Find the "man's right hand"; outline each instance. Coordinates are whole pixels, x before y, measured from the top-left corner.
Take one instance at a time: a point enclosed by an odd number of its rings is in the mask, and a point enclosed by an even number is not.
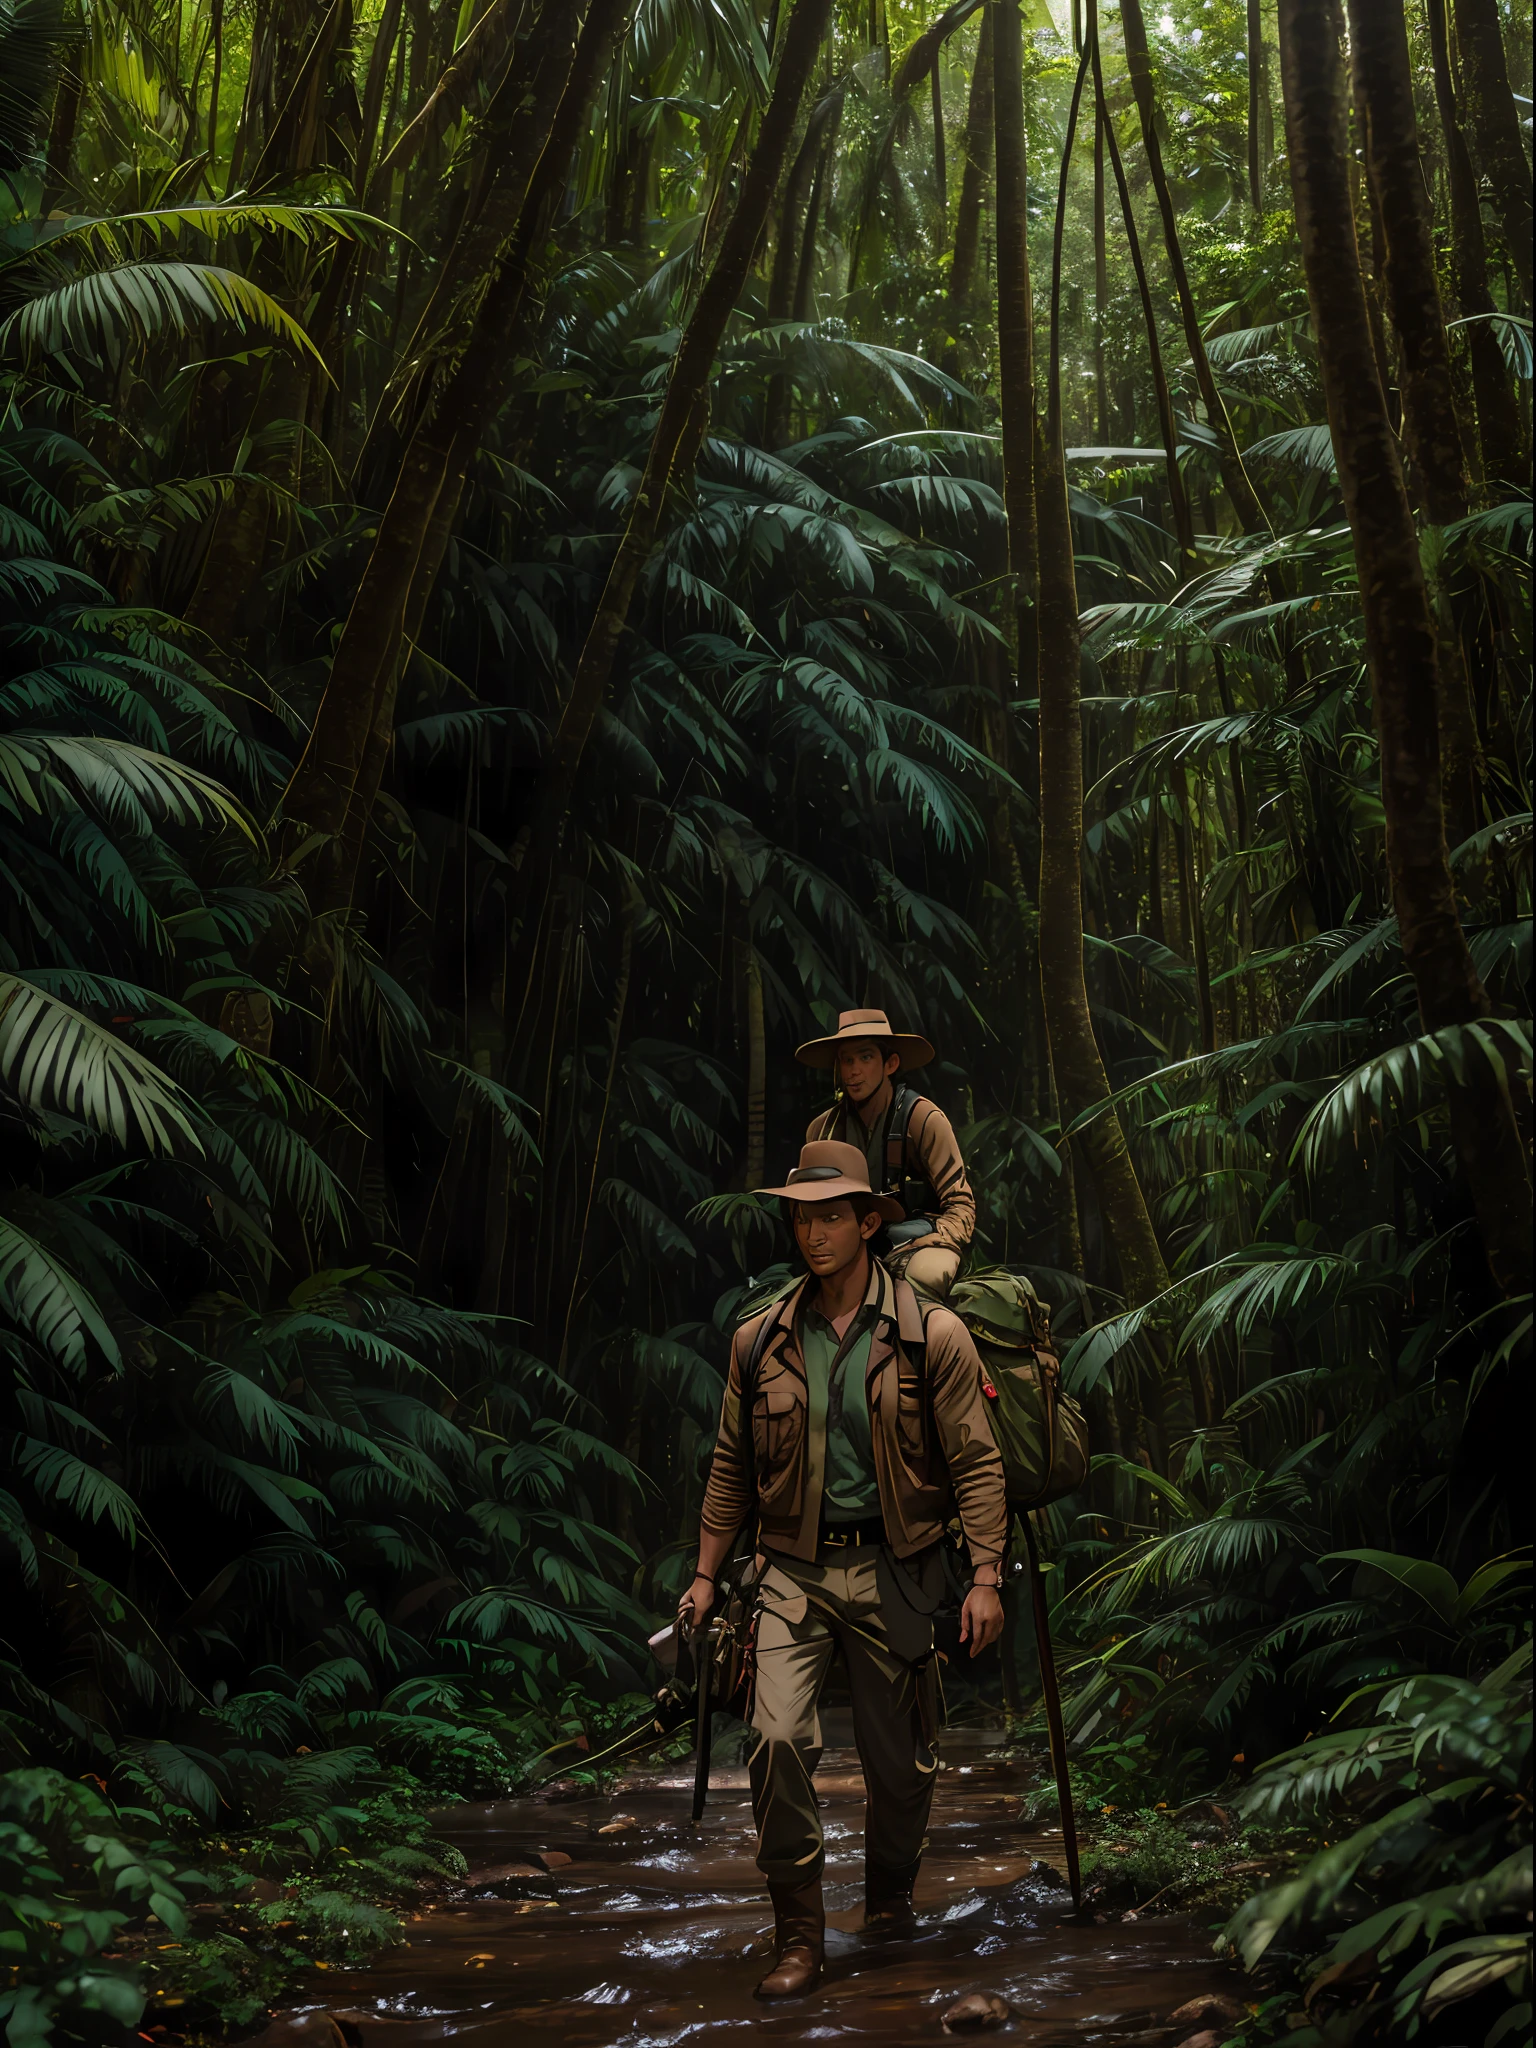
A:
[[[696,1575],[680,1601],[678,1609],[678,1622],[695,1631],[703,1626],[715,1601],[715,1584],[713,1579],[701,1573]]]

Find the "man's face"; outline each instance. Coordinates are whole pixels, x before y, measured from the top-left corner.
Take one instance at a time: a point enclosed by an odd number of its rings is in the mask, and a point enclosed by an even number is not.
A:
[[[837,1046],[836,1053],[838,1079],[845,1094],[855,1104],[868,1101],[880,1088],[885,1080],[899,1070],[901,1056],[894,1052],[887,1055],[878,1040],[856,1040]]]
[[[860,1216],[848,1200],[833,1200],[816,1203],[795,1203],[792,1207],[792,1224],[797,1245],[811,1273],[820,1278],[837,1274],[853,1264],[867,1240],[878,1231],[882,1219],[873,1207]]]

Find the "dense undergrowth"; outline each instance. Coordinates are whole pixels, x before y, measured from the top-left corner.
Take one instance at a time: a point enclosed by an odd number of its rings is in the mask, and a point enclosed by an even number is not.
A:
[[[1408,467],[1447,678],[1444,827],[1485,1018],[1425,1031],[1396,916],[1360,587],[1275,125],[1271,12],[1171,0],[1150,45],[1182,244],[1162,239],[1118,20],[1103,21],[1106,93],[1153,279],[1154,358],[1127,249],[1081,155],[1067,191],[1058,331],[1082,629],[1087,991],[1112,1097],[1072,1121],[1056,1095],[1040,998],[1038,706],[1008,572],[986,72],[999,7],[950,9],[934,84],[900,69],[930,10],[838,5],[789,183],[716,358],[700,451],[647,568],[562,826],[532,895],[524,838],[697,284],[771,75],[779,13],[735,0],[640,0],[528,240],[504,403],[492,408],[404,649],[355,876],[337,895],[326,834],[299,832],[283,810],[411,436],[456,375],[499,241],[542,10],[361,9],[337,42],[282,9],[0,0],[0,1428],[2,1989],[13,2044],[248,2028],[291,1985],[391,1938],[412,1895],[455,1875],[425,1818],[433,1803],[506,1791],[578,1728],[596,1748],[651,1678],[642,1644],[686,1575],[731,1317],[786,1251],[749,1189],[793,1149],[818,1098],[787,1052],[848,1002],[880,1002],[941,1046],[926,1081],[960,1126],[980,1201],[977,1259],[1024,1266],[1050,1301],[1097,1448],[1091,1483],[1044,1530],[1094,1882],[1117,1907],[1197,1905],[1256,1972],[1252,2039],[1512,2042],[1528,2034],[1527,1297],[1493,1280],[1453,1141],[1450,1107],[1473,1081],[1529,1115],[1529,320],[1495,173],[1482,166],[1483,308],[1448,167],[1476,109],[1438,99],[1430,13],[1408,17],[1467,470],[1465,503],[1431,517]],[[1073,54],[1041,11],[1025,12],[1031,260],[1044,279]],[[1084,1140],[1112,1106],[1125,1131],[1168,1283],[1133,1301]],[[1181,563],[1156,377],[1166,375],[1194,552]],[[1033,1684],[1024,1627],[993,1690],[1023,1712]],[[1529,19],[1499,12],[1511,80],[1529,90]],[[1170,281],[1186,257],[1208,388]],[[1265,68],[1250,163],[1248,67]]]

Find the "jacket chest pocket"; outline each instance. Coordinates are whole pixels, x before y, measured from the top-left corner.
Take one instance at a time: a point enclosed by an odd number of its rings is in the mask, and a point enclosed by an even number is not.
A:
[[[899,1369],[896,1376],[896,1429],[898,1441],[903,1454],[910,1460],[920,1460],[925,1447],[926,1429],[926,1406],[922,1377]]]
[[[787,1370],[780,1369],[762,1380],[755,1392],[752,1408],[753,1441],[757,1461],[764,1475],[786,1462],[801,1428],[804,1400],[801,1383]]]

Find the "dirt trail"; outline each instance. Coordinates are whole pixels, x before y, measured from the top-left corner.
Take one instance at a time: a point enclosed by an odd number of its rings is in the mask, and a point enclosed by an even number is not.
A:
[[[1177,1916],[1100,1924],[1072,1920],[1068,1895],[1051,1872],[1033,1865],[1060,1863],[1060,1830],[1023,1826],[1016,1817],[1023,1772],[998,1758],[986,1731],[950,1730],[917,1901],[922,1933],[911,1943],[874,1942],[860,1935],[863,1783],[851,1748],[828,1749],[818,1778],[828,1839],[829,1967],[817,1994],[789,2005],[759,2006],[749,1994],[762,1968],[771,1917],[754,1858],[745,1771],[716,1768],[710,1807],[698,1830],[688,1823],[690,1779],[681,1769],[630,1774],[612,1794],[574,1800],[527,1799],[453,1809],[442,1829],[466,1854],[472,1871],[460,1897],[426,1911],[410,1926],[410,1944],[328,1982],[331,2008],[387,2022],[390,2048],[472,2037],[500,2048],[548,2041],[564,2048],[660,2048],[733,2041],[880,2043],[895,2048],[945,2042],[943,2012],[967,1991],[999,1993],[1015,2010],[1002,2038],[1040,2048],[1082,2044],[1177,2044],[1200,2032],[1199,2021],[1170,2019],[1189,2000],[1244,1988],[1212,1958],[1209,1930]],[[353,2029],[375,2048],[382,2028]]]

